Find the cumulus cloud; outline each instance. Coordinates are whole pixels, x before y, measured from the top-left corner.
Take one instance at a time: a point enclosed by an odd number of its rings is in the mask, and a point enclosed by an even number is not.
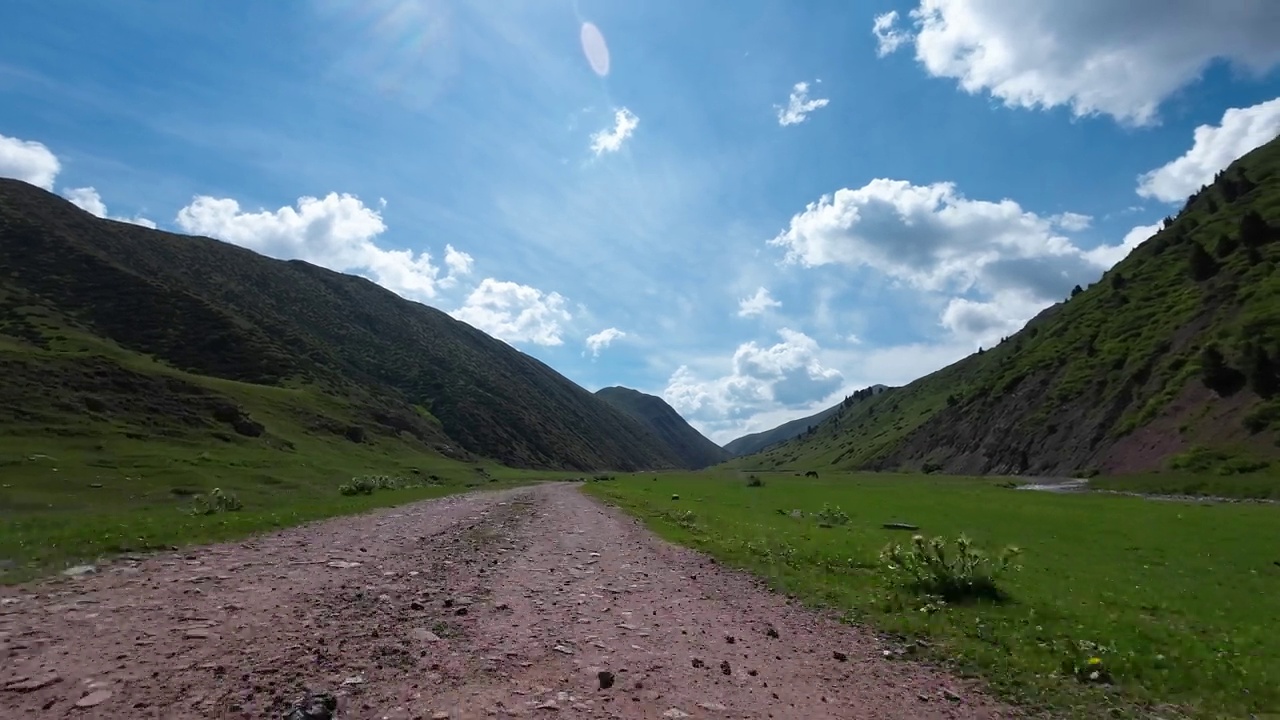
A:
[[[78,207],[100,218],[110,219],[133,224],[153,229],[157,227],[155,222],[140,216],[132,218],[110,216],[107,209],[96,188],[91,187],[71,188],[64,190],[64,197]]]
[[[1051,223],[1060,229],[1067,232],[1080,232],[1090,227],[1093,219],[1091,216],[1072,212],[1065,212],[1049,217]]]
[[[585,343],[587,348],[593,357],[598,357],[602,350],[609,347],[613,341],[626,337],[626,333],[614,327],[609,327],[587,337]]]
[[[1134,249],[1151,237],[1162,228],[1159,224],[1137,226],[1131,229],[1118,245],[1104,245],[1087,251],[1086,255],[1096,264],[1101,267],[1110,268],[1123,259]]]
[[[1197,80],[1212,61],[1222,59],[1258,75],[1280,64],[1280,15],[1273,0],[1239,0],[1222,4],[1197,0],[1075,0],[1071,2],[1009,2],[1005,0],[922,0],[910,14],[910,28],[900,27],[894,14],[878,16],[872,29],[885,52],[911,42],[917,59],[930,76],[954,79],[967,93],[987,92],[1012,107],[1033,108],[1069,107],[1076,116],[1108,114],[1125,123],[1143,125],[1156,123],[1159,105],[1179,89]]]
[[[1280,97],[1246,108],[1231,108],[1226,110],[1219,126],[1201,125],[1195,129],[1193,145],[1186,153],[1165,165],[1139,176],[1137,192],[1140,196],[1168,202],[1179,202],[1212,181],[1215,174],[1246,153],[1280,136]]]
[[[992,290],[1015,286],[1036,293],[1041,297],[1058,297],[1064,282],[1068,288],[1075,282],[1073,274],[1092,264],[1068,239],[1054,232],[1053,222],[1028,211],[1009,199],[993,202],[964,198],[951,182],[919,186],[901,180],[875,179],[859,189],[841,189],[808,205],[804,211],[792,217],[788,228],[768,243],[786,250],[788,261],[811,267],[832,264],[869,267],[921,289],[965,291],[975,286]]]
[[[18,179],[48,190],[52,190],[54,182],[61,168],[58,158],[43,143],[13,138],[0,134],[0,177]]]
[[[563,324],[573,319],[566,307],[566,299],[556,292],[544,293],[536,288],[508,281],[485,278],[468,296],[463,306],[449,314],[456,318],[509,343],[526,342],[546,346],[562,345]]]
[[[899,13],[894,10],[875,17],[873,25],[873,33],[877,39],[877,53],[879,57],[884,57],[894,52],[901,46],[912,39],[910,33],[897,28]]]
[[[639,123],[639,118],[627,108],[623,107],[615,111],[614,124],[612,128],[605,128],[591,135],[591,149],[597,157],[607,153],[617,152],[633,134]]]
[[[1046,301],[1025,292],[1017,291],[1003,291],[997,293],[989,300],[974,300],[967,298],[952,298],[940,316],[940,323],[956,337],[984,346],[994,345],[1000,338],[1016,333],[1032,317],[1046,306]]]
[[[995,202],[965,198],[951,182],[920,186],[899,180],[877,179],[858,189],[841,189],[810,204],[790,220],[789,227],[768,242],[787,251],[785,261],[809,267],[833,264],[869,268],[910,287],[954,296],[940,320],[943,326],[966,337],[985,337],[985,333],[1015,329],[1047,304],[1063,298],[1075,284],[1092,281],[1132,248],[1123,244],[1085,250],[1056,231],[1064,226],[1082,227],[1089,218],[1074,213],[1043,217],[1026,210],[1010,199]]]
[[[743,317],[758,316],[773,308],[781,307],[782,303],[774,299],[766,288],[760,286],[753,295],[739,300],[738,316]]]
[[[786,106],[775,106],[778,116],[778,123],[782,126],[788,126],[804,122],[809,114],[828,105],[830,100],[826,98],[809,98],[809,82],[798,82],[793,87]]]
[[[739,345],[732,358],[730,373],[716,377],[702,377],[687,366],[680,366],[669,380],[662,396],[683,416],[707,422],[739,420],[769,408],[790,408],[803,407],[826,398],[843,386],[843,375],[838,370],[825,366],[819,358],[821,349],[814,339],[800,332],[785,328],[779,331],[781,341],[771,346],[761,346],[753,341]]]
[[[451,271],[444,277],[429,253],[382,248],[375,241],[387,229],[380,212],[367,206],[358,197],[348,194],[330,193],[323,198],[301,197],[295,206],[247,213],[234,199],[199,196],[177,214],[177,224],[185,232],[217,238],[279,259],[301,259],[336,271],[358,273],[399,294],[415,298],[435,298],[439,289],[453,285],[460,270],[470,271],[471,257],[450,248],[446,248],[446,263]],[[454,255],[453,263],[448,263],[451,249]]]

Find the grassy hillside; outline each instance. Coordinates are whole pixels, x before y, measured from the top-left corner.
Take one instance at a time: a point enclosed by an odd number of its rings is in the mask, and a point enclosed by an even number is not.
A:
[[[812,415],[784,423],[772,429],[739,437],[724,446],[725,451],[733,458],[757,453],[773,445],[801,436],[828,418],[849,407],[855,402],[887,390],[887,386],[875,385],[858,392],[838,404]]]
[[[1195,194],[1180,213],[1096,283],[1047,310],[1011,338],[929,376],[842,411],[825,420],[815,433],[739,462],[744,467],[816,467],[937,470],[966,473],[1073,474],[1148,472],[1169,469],[1228,474],[1263,470],[1280,455],[1280,273],[1280,139],[1262,147],[1233,163],[1212,185]]]
[[[676,454],[682,467],[696,469],[723,462],[730,456],[722,449],[691,426],[661,398],[623,387],[607,387],[596,392],[596,396],[638,420]]]
[[[312,439],[357,453],[365,446],[395,446],[460,460],[484,456],[518,468],[623,469],[679,467],[679,456],[640,424],[536,360],[439,311],[401,298],[366,280],[296,261],[280,262],[219,241],[175,235],[93,217],[52,194],[18,181],[0,180],[0,367],[7,373],[0,385],[0,429],[8,437],[159,440],[201,447],[235,443],[286,455]]]

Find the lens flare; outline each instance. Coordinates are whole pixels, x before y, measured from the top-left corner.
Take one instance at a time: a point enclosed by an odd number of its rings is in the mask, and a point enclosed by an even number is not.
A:
[[[588,21],[583,23],[580,32],[580,39],[583,52],[588,62],[595,73],[601,77],[607,76],[610,69],[610,54],[604,36],[596,25]]]

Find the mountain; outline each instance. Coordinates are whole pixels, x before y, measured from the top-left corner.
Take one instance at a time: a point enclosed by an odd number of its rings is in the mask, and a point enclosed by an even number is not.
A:
[[[859,400],[888,389],[885,385],[874,385],[829,408],[809,416],[784,423],[770,430],[749,434],[738,438],[723,446],[725,451],[733,458],[755,454],[775,444],[798,437],[851,403],[851,400]]]
[[[1042,312],[1012,337],[926,377],[832,414],[810,434],[739,462],[756,467],[821,467],[1051,475],[1148,472],[1171,468],[1228,474],[1259,470],[1280,459],[1280,277],[1280,144],[1279,138],[1237,160],[1205,188],[1192,195],[1178,215],[1090,287],[1073,289],[1072,297]]]
[[[280,261],[213,239],[183,236],[94,217],[53,194],[16,180],[0,180],[0,370],[0,427],[12,433],[122,434],[198,441],[274,442],[288,448],[290,432],[330,437],[334,443],[407,442],[422,451],[462,458],[481,455],[515,467],[632,470],[680,466],[682,457],[639,422],[525,354],[440,311],[400,297],[363,278],[336,273],[301,261]]]
[[[597,397],[639,421],[676,454],[682,467],[697,469],[726,461],[730,455],[691,426],[661,398],[624,387],[605,387],[595,393]]]

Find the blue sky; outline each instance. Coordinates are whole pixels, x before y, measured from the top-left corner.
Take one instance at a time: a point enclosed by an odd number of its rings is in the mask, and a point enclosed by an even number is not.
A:
[[[1008,3],[1004,0],[606,2],[602,0],[315,0],[311,2],[10,0],[0,32],[0,173],[38,183],[101,215],[217,237],[279,257],[297,257],[372,279],[501,337],[591,389],[619,383],[664,396],[696,426],[720,442],[811,412],[871,383],[903,384],[1004,336],[1078,283],[1092,282],[1217,169],[1280,132],[1280,7],[1270,0],[1153,0]]]

